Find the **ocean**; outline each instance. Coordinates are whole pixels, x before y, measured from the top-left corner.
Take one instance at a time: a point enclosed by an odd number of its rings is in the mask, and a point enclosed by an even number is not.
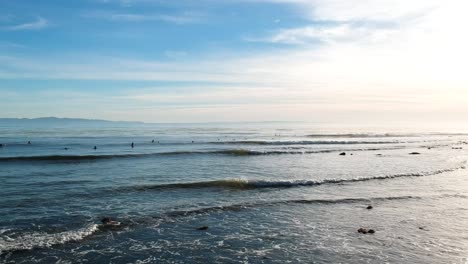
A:
[[[303,123],[160,124],[44,127],[0,126],[0,263],[461,263],[468,263],[468,134],[458,131],[422,131],[407,129],[359,128]],[[114,224],[103,224],[101,219],[112,218]]]

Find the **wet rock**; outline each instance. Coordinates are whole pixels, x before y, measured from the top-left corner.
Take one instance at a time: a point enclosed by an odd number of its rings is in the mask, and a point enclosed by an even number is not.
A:
[[[372,205],[371,205],[369,205],[365,208],[369,210],[374,208],[373,207]]]
[[[359,228],[358,231],[358,233],[367,234],[368,232],[368,230],[364,228]]]
[[[200,231],[204,230],[208,230],[209,227],[207,226],[203,226],[198,228],[196,229],[198,230],[202,230]]]
[[[360,228],[358,229],[358,233],[365,234],[374,234],[376,231],[372,229]]]
[[[107,224],[113,221],[110,217],[105,217],[101,219],[101,221],[103,224]]]
[[[339,155],[343,156],[347,154],[344,152],[340,153]]]
[[[416,152],[412,152],[408,154],[412,155],[419,155],[422,153]]]

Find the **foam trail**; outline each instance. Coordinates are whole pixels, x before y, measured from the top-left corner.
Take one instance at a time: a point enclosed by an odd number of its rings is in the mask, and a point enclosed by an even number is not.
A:
[[[10,236],[3,234],[0,235],[0,255],[7,252],[23,250],[30,250],[36,248],[41,248],[50,247],[55,245],[62,244],[72,241],[78,241],[83,239],[89,236],[98,231],[98,224],[93,224],[78,230],[68,231],[57,233],[35,232],[25,233],[13,238]]]

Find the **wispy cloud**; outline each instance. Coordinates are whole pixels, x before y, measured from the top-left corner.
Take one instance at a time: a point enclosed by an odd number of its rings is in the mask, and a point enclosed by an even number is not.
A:
[[[202,14],[195,12],[184,12],[176,14],[161,14],[127,13],[123,13],[104,11],[93,11],[82,14],[84,17],[98,19],[102,19],[112,21],[142,22],[153,21],[157,21],[169,23],[179,24],[183,24],[196,23],[202,21],[204,16]]]
[[[5,30],[12,31],[32,30],[39,30],[47,27],[48,25],[49,27],[49,22],[45,19],[39,16],[38,16],[35,21],[20,24],[4,27]]]
[[[336,24],[324,26],[322,25],[312,25],[295,28],[282,29],[267,37],[253,38],[246,38],[246,40],[256,42],[268,42],[273,43],[302,45],[311,44],[316,44],[317,42],[334,44],[332,43],[346,43],[359,41],[361,42],[368,41],[375,42],[388,40],[397,29],[393,27],[377,27],[370,25],[358,25],[351,23],[340,23]]]

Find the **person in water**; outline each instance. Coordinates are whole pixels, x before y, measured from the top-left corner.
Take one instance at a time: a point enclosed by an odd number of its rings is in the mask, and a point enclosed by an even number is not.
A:
[[[131,148],[134,148],[134,143],[132,141],[131,145]]]
[[[95,147],[92,149],[97,150],[97,146],[93,146]]]
[[[153,139],[152,142],[153,143],[156,141]]]
[[[31,141],[27,141],[29,142],[26,144],[31,145]]]

